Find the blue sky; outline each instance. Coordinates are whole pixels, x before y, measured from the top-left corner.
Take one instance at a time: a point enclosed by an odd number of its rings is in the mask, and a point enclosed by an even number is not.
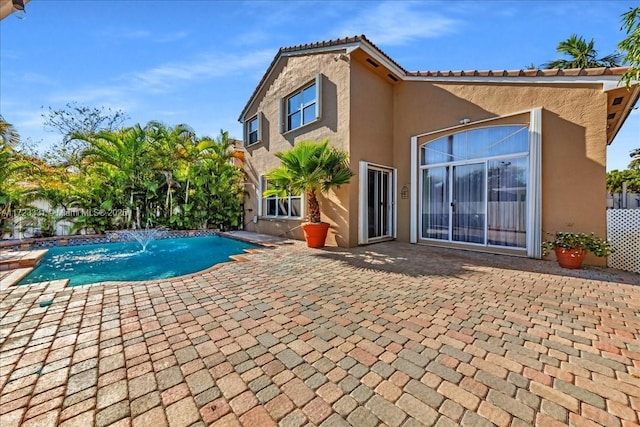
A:
[[[190,124],[199,135],[217,136],[220,129],[228,130],[232,136],[241,137],[243,131],[236,119],[279,47],[363,34],[407,70],[520,69],[532,63],[538,65],[557,57],[555,50],[558,43],[574,33],[596,40],[596,48],[602,56],[613,52],[624,35],[620,30],[620,15],[637,3],[622,1],[432,1],[426,2],[308,1],[120,0],[32,0],[26,7],[26,18],[22,20],[9,16],[0,22],[0,114],[17,128],[23,138],[30,138],[44,146],[59,140],[59,136],[43,129],[42,107],[62,108],[68,102],[121,109],[130,116],[129,124],[159,120],[171,125],[182,123]],[[640,145],[640,110],[635,109],[608,151],[608,170],[626,168],[631,150]]]

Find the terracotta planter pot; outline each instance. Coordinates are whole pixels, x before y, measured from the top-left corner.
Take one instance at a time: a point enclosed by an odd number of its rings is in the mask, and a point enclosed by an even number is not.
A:
[[[577,269],[581,268],[584,257],[585,257],[586,251],[582,249],[572,249],[556,248],[554,249],[558,263],[561,267],[571,269]]]
[[[307,241],[307,246],[311,248],[320,248],[324,247],[326,238],[330,225],[327,223],[307,223],[302,225],[306,241]]]

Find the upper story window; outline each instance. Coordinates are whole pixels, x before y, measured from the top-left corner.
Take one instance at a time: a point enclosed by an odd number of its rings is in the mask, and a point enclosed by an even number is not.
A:
[[[261,114],[260,111],[257,115],[245,121],[244,126],[244,146],[248,146],[256,143],[262,141],[261,134],[261,124],[260,126],[261,118]]]
[[[283,99],[283,111],[282,132],[291,131],[313,122],[319,119],[321,115],[321,85],[322,79],[320,73],[314,81],[287,97]]]

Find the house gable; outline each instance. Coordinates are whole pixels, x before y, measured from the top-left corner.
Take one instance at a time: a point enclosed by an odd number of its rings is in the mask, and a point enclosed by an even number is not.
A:
[[[539,194],[543,202],[536,204],[536,219],[526,224],[527,248],[496,248],[487,230],[480,245],[492,245],[491,251],[537,256],[533,249],[539,247],[528,236],[540,236],[539,230],[558,230],[570,227],[599,234],[604,232],[603,210],[593,209],[604,204],[604,179],[606,160],[606,144],[611,142],[640,95],[639,86],[621,87],[618,79],[628,68],[610,68],[567,70],[520,70],[406,71],[363,36],[349,38],[280,49],[239,116],[241,122],[258,116],[264,124],[259,142],[247,147],[247,169],[255,188],[256,200],[246,201],[260,215],[260,176],[280,163],[274,153],[288,149],[301,140],[330,139],[332,145],[349,152],[352,170],[357,173],[350,184],[327,196],[330,202],[323,205],[323,219],[332,224],[329,242],[349,246],[389,238],[409,241],[425,214],[424,174],[429,167],[442,167],[452,171],[463,165],[459,159],[437,166],[416,164],[420,146],[440,134],[461,133],[477,128],[502,126],[512,124],[525,126],[537,142],[536,149],[513,154],[515,164],[527,163],[531,172],[526,194]],[[290,114],[286,101],[320,80],[322,87],[318,101],[322,106],[321,116],[292,130],[283,125],[283,113]],[[372,225],[373,218],[387,217],[370,212],[379,202],[370,203],[373,176],[377,184],[390,189],[384,207],[392,210],[393,223]],[[296,224],[292,219],[268,217],[256,219],[255,231],[295,237]],[[481,170],[487,171],[498,161],[512,161],[499,156],[476,157]],[[556,183],[568,179],[573,190],[567,194]],[[420,243],[434,243],[427,238]],[[375,230],[381,225],[382,235]]]

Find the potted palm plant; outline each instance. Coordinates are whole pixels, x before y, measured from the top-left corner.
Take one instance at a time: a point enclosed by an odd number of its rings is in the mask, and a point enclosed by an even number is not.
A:
[[[269,182],[270,188],[264,192],[264,197],[275,196],[286,199],[287,194],[306,194],[308,205],[307,223],[302,225],[307,245],[313,248],[320,248],[324,246],[328,230],[330,225],[321,221],[321,211],[318,199],[318,192],[327,193],[331,189],[348,183],[354,174],[349,168],[347,153],[329,145],[328,139],[320,142],[306,141],[299,142],[292,149],[275,154],[282,161],[280,166],[268,172],[265,176]]]
[[[560,266],[564,268],[576,269],[581,268],[583,260],[587,252],[591,252],[598,257],[604,257],[609,255],[614,252],[614,249],[608,241],[598,237],[593,234],[560,232],[556,232],[552,239],[547,240],[542,243],[543,255],[546,256],[553,250]]]

